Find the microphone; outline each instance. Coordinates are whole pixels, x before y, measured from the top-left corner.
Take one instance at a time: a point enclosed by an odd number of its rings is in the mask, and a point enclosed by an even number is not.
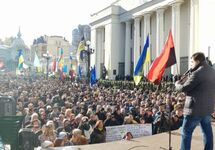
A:
[[[184,76],[185,76],[192,72],[193,69],[191,68],[187,70],[183,75]]]

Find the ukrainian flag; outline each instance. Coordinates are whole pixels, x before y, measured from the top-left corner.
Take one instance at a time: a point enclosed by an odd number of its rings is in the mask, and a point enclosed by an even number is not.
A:
[[[144,71],[144,65],[149,62],[150,58],[149,43],[149,36],[148,34],[146,41],[146,42],[143,48],[142,52],[138,61],[135,68],[134,75],[134,81],[136,85],[138,85],[142,78]]]
[[[21,48],[19,51],[18,57],[19,55],[18,60],[18,68],[19,70],[23,68],[24,59]]]
[[[85,46],[84,41],[81,41],[78,46],[77,52],[80,52],[85,49]]]

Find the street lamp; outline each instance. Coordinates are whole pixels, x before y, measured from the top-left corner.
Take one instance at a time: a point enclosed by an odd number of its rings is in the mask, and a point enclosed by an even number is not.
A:
[[[85,50],[82,51],[87,54],[87,78],[89,84],[90,82],[90,55],[94,53],[94,49],[93,49],[90,47],[91,43],[90,41],[86,41],[86,45]]]
[[[52,57],[49,53],[49,51],[47,51],[44,55],[43,53],[43,57],[47,60],[46,73],[46,79],[48,79],[48,71],[49,61],[51,58]]]

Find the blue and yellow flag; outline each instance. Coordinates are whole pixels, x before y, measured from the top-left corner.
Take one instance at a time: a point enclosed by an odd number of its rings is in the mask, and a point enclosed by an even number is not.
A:
[[[91,69],[90,74],[90,84],[91,86],[96,83],[96,69],[94,64],[94,67]]]
[[[81,41],[78,46],[78,50],[77,51],[79,52],[85,49],[85,46],[84,41]]]
[[[20,71],[23,67],[24,59],[21,48],[19,51],[18,58],[18,68]]]
[[[146,41],[146,42],[143,48],[142,52],[135,68],[134,75],[134,81],[136,85],[138,85],[142,78],[144,71],[144,66],[148,61],[149,63],[150,58],[149,49],[149,36],[148,34]]]

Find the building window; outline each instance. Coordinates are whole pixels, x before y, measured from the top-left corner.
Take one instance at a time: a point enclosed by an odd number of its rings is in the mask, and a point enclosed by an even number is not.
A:
[[[125,71],[125,63],[123,62],[119,62],[119,67],[118,65],[119,69],[118,67],[119,72],[118,70],[119,73],[117,74],[121,77],[124,77]]]

